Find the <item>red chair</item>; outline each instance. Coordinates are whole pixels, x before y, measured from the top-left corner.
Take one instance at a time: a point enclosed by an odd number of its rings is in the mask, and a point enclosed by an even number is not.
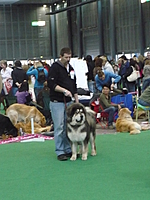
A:
[[[94,100],[91,104],[91,108],[94,112],[95,110],[96,116],[96,122],[99,123],[102,128],[107,128],[108,126],[108,113],[104,111],[102,110],[104,110],[100,104],[99,100],[95,101]],[[100,110],[101,107],[101,112]]]
[[[95,101],[94,100],[91,104],[91,108],[94,112],[95,110],[96,116],[96,122],[99,123],[102,128],[107,128],[108,126],[108,120],[109,114],[106,112],[104,110],[102,106],[103,105],[101,105],[99,100]],[[115,116],[117,115],[117,111],[114,115],[114,123],[115,121]]]

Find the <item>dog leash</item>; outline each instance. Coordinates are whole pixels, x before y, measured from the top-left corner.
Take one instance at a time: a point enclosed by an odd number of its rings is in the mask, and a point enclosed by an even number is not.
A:
[[[65,96],[64,94],[64,99],[65,109],[67,109],[67,105]]]
[[[67,105],[65,95],[64,98],[65,109],[67,109]],[[72,100],[74,103],[75,100],[72,96]]]

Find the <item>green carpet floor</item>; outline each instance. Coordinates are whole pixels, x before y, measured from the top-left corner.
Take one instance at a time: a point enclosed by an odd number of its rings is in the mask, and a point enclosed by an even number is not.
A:
[[[115,135],[110,134],[108,135],[97,135],[96,141],[97,149],[97,156],[95,157],[89,156],[87,161],[83,161],[80,159],[74,162],[69,160],[64,162],[57,161],[54,151],[54,142],[53,140],[42,142],[18,143],[0,145],[0,153],[1,151],[0,160],[0,199],[3,200],[80,200],[150,200],[150,131],[145,131],[138,135],[130,136],[129,133],[119,133]]]

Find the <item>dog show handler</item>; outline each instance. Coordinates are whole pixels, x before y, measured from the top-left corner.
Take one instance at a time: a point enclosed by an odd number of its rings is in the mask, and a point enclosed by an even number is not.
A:
[[[70,64],[69,63],[69,62],[71,58],[71,52],[70,48],[66,47],[61,49],[60,54],[60,58],[58,61],[54,62],[50,68],[48,76],[48,86],[50,89],[50,109],[54,125],[54,133],[55,147],[55,151],[57,155],[57,159],[61,161],[64,161],[69,159],[72,155],[71,148],[66,132],[66,107],[72,103],[72,96],[78,104],[78,98],[76,82],[76,78],[74,70]]]

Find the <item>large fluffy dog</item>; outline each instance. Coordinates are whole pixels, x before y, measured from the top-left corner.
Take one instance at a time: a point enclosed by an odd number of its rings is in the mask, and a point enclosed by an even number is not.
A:
[[[130,132],[130,134],[136,134],[140,133],[141,127],[137,122],[134,122],[131,116],[131,111],[127,108],[122,108],[121,110],[120,108],[119,115],[119,116],[117,120],[116,121],[116,130],[119,132]]]
[[[20,122],[16,124],[15,125],[15,126],[18,130],[18,135],[20,132],[20,128],[21,128],[23,132],[28,133],[32,133],[31,126],[31,122],[26,123]],[[34,123],[34,132],[37,133],[47,132],[50,131],[51,127],[51,126],[42,127],[38,124],[35,122]]]
[[[0,136],[3,136],[8,135],[9,138],[9,136],[16,137],[18,136],[18,131],[16,127],[15,127],[7,116],[0,114]]]
[[[45,126],[46,122],[46,120],[44,116],[36,107],[32,106],[28,106],[24,104],[20,104],[16,103],[8,107],[7,111],[6,109],[6,114],[10,119],[11,121],[14,125],[18,123],[16,122],[22,122],[26,123],[30,121],[32,117],[34,119],[34,123],[35,122],[42,126]]]
[[[95,113],[89,108],[85,108],[82,104],[78,103],[74,103],[67,108],[67,135],[71,143],[72,153],[72,158],[71,156],[70,160],[76,160],[77,156],[77,152],[78,144],[81,144],[80,149],[82,156],[82,160],[87,160],[88,152],[88,143],[90,140],[91,148],[91,155],[94,156],[96,155],[96,149],[95,140],[96,134],[95,132],[96,128]]]

